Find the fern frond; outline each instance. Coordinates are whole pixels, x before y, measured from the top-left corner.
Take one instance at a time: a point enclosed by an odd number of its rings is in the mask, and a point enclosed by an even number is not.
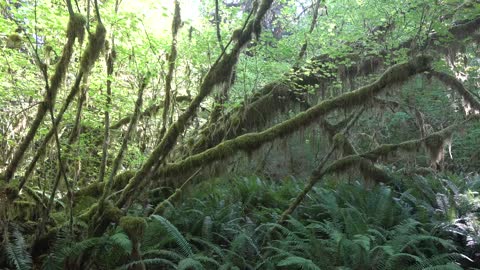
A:
[[[426,270],[462,270],[463,268],[453,263],[447,263],[449,264],[441,265],[431,266],[423,268],[421,269]]]
[[[4,240],[5,250],[8,260],[10,264],[15,266],[17,270],[28,270],[32,269],[32,260],[30,254],[28,253],[26,244],[23,236],[14,224],[11,229],[11,238],[6,228],[4,231]]]
[[[161,223],[166,230],[170,237],[175,241],[182,251],[186,257],[193,255],[193,253],[190,245],[187,241],[182,235],[177,228],[166,219],[164,217],[157,215],[151,215],[152,219]]]
[[[149,251],[145,251],[142,253],[143,257],[147,258],[150,257],[159,257],[171,259],[173,261],[177,261],[177,262],[185,258],[184,257],[184,256],[174,251],[168,250],[147,250]]]
[[[130,254],[131,254],[132,250],[132,243],[128,236],[124,233],[122,232],[118,232],[109,237],[109,241],[111,241],[112,245],[115,245],[121,248],[125,253]]]
[[[193,237],[189,239],[193,242],[196,242],[208,248],[207,250],[213,251],[213,253],[215,253],[222,258],[224,258],[224,254],[221,248],[215,244],[213,243],[198,237]]]
[[[202,264],[199,261],[192,258],[184,258],[186,259],[181,260],[178,265],[176,269],[179,270],[191,270],[189,269],[198,270],[204,270],[204,268]]]
[[[200,262],[212,264],[216,266],[217,269],[220,265],[219,262],[218,262],[214,259],[206,256],[200,255],[194,255],[193,258],[198,261]]]
[[[285,259],[276,264],[278,265],[277,266],[287,267],[294,266],[298,266],[302,268],[302,269],[311,270],[321,270],[319,267],[314,264],[311,260],[296,256],[292,256]]]
[[[121,266],[116,268],[115,270],[127,270],[133,268],[131,267],[140,264],[149,265],[153,265],[170,266],[169,270],[170,269],[177,269],[175,264],[169,260],[157,258],[152,258],[154,259],[144,259],[140,261],[135,261]]]

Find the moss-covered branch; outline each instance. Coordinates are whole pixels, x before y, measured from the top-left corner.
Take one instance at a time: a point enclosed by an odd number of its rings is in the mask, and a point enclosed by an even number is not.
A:
[[[172,175],[177,173],[189,171],[193,168],[208,164],[212,162],[232,156],[237,152],[241,150],[248,152],[258,148],[265,143],[270,142],[276,139],[293,133],[317,121],[322,117],[335,110],[353,107],[364,104],[380,93],[387,87],[395,84],[404,82],[412,76],[430,69],[430,57],[420,56],[406,63],[398,64],[388,69],[381,77],[371,84],[332,99],[326,100],[311,108],[304,112],[299,113],[294,117],[270,128],[262,132],[245,134],[234,139],[225,141],[214,147],[203,152],[189,157],[182,161],[168,165],[161,169],[157,173],[158,177]]]
[[[281,224],[285,222],[287,218],[300,204],[311,190],[317,181],[318,182],[322,177],[323,175],[323,169],[326,164],[332,155],[338,147],[338,144],[332,143],[326,155],[321,160],[318,165],[312,173],[303,190],[299,193],[295,199],[290,205],[282,214],[278,222]],[[351,116],[346,118],[338,124],[336,126],[339,128],[336,128],[332,125],[325,120],[323,125],[331,129],[335,129],[338,135],[340,135],[343,137],[348,134],[349,131],[353,126],[359,118],[366,108],[364,106],[361,110]],[[330,136],[334,137],[335,135]]]
[[[165,77],[165,95],[162,118],[162,127],[160,133],[160,138],[163,136],[169,123],[168,120],[168,114],[170,110],[171,100],[172,85],[173,75],[175,69],[177,56],[177,35],[181,25],[180,4],[177,0],[173,2],[175,6],[174,11],[174,16],[172,22],[172,39],[170,51],[168,55],[168,71]]]
[[[143,94],[146,87],[148,83],[149,78],[145,77],[143,80],[139,89],[133,115],[126,132],[124,135],[121,146],[114,160],[108,181],[104,187],[103,192],[98,204],[97,210],[93,217],[93,221],[91,223],[93,232],[97,223],[97,220],[101,219],[104,210],[106,198],[110,193],[114,184],[114,178],[118,171],[122,163],[125,153],[127,149],[130,138],[136,126],[143,102]],[[103,222],[98,222],[100,225]],[[98,181],[102,182],[103,180]]]
[[[89,43],[84,52],[81,61],[81,67],[79,72],[76,77],[74,85],[71,89],[56,118],[53,126],[45,136],[39,148],[35,154],[33,159],[27,167],[26,172],[19,185],[19,191],[23,187],[35,167],[36,163],[44,153],[50,140],[55,133],[55,127],[59,125],[63,118],[64,114],[79,91],[81,82],[84,75],[89,73],[93,65],[98,58],[103,47],[105,40],[106,31],[103,25],[97,25],[97,29],[95,33],[89,37]]]
[[[367,152],[362,154],[357,154],[354,150],[348,155],[335,161],[323,169],[325,162],[321,162],[319,166],[312,174],[304,188],[286,210],[282,214],[278,222],[281,223],[285,222],[289,215],[293,213],[313,187],[317,183],[326,175],[334,173],[344,172],[350,169],[356,169],[367,181],[386,182],[390,181],[390,176],[383,170],[375,166],[373,162],[376,162],[379,158],[384,158],[398,151],[403,151],[410,152],[415,151],[423,145],[428,145],[430,140],[440,137],[443,138],[447,137],[456,129],[474,118],[474,116],[441,130],[421,139],[407,141],[397,144],[385,144]],[[344,133],[337,133],[336,138],[342,137],[349,144],[348,139],[345,138]],[[337,144],[334,144],[332,150],[338,147]]]
[[[49,85],[46,77],[46,92],[43,101],[39,104],[36,116],[34,120],[30,126],[29,130],[14,152],[12,159],[3,173],[0,178],[7,182],[11,180],[24,155],[34,138],[38,129],[43,121],[46,114],[54,105],[58,91],[64,78],[73,53],[73,47],[76,40],[82,41],[84,36],[85,26],[85,18],[79,14],[75,14],[70,17],[67,29],[67,41],[63,49],[62,55],[55,68],[55,72],[51,78]],[[45,76],[47,76],[45,71]]]
[[[435,71],[428,73],[442,82],[446,85],[452,88],[452,89],[460,94],[468,106],[464,108],[467,115],[470,113],[470,108],[471,108],[476,111],[480,112],[480,104],[473,95],[473,94],[468,91],[460,81],[453,76],[446,73]]]
[[[261,30],[261,21],[273,2],[272,0],[263,0],[258,9],[255,17],[250,21],[242,31],[237,41],[229,53],[223,54],[215,63],[206,75],[201,84],[198,95],[192,101],[184,113],[179,116],[176,122],[171,125],[163,137],[158,146],[154,149],[149,157],[129,183],[124,190],[116,204],[119,207],[123,206],[127,201],[133,199],[136,190],[140,189],[141,184],[143,184],[160,165],[163,164],[166,157],[174,147],[180,134],[185,130],[187,123],[195,114],[201,103],[216,87],[223,86],[231,82],[232,75],[240,53],[245,46],[254,36],[259,37]]]
[[[321,92],[337,78],[328,74],[342,73],[341,77],[355,77],[369,75],[383,68],[384,57],[397,51],[406,49],[410,50],[415,47],[416,38],[405,42],[389,52],[383,52],[379,55],[365,57],[361,57],[355,54],[351,54],[338,59],[333,58],[328,55],[322,55],[314,57],[311,64],[304,66],[308,70],[323,70],[323,72],[311,72],[307,75],[301,74],[291,74],[281,82],[276,82],[269,84],[260,90],[248,103],[217,121],[208,123],[202,130],[200,137],[194,145],[192,153],[197,154],[220,143],[222,140],[231,139],[237,136],[263,128],[265,124],[270,122],[280,111],[287,111],[295,104],[305,105],[304,98],[305,92],[300,89],[318,85]],[[456,24],[449,29],[450,34],[454,37],[455,42],[446,41],[445,34],[432,34],[426,42],[428,49],[441,51],[450,46],[457,46],[458,41],[464,40],[477,31],[480,26],[480,16],[462,24]],[[341,62],[353,62],[357,63],[348,67],[342,66]],[[333,66],[332,70],[325,70],[324,66]]]

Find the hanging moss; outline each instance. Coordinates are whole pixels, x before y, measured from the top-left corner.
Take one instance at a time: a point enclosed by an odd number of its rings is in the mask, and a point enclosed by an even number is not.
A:
[[[121,208],[128,200],[132,199],[140,185],[144,185],[143,182],[149,179],[151,170],[157,168],[166,161],[164,160],[174,147],[180,134],[185,130],[187,122],[194,116],[201,103],[215,88],[222,87],[229,87],[231,82],[232,74],[242,48],[246,44],[240,41],[234,45],[230,52],[222,55],[215,63],[206,75],[200,87],[198,95],[192,101],[184,113],[179,116],[176,122],[172,124],[166,132],[158,146],[154,149],[147,160],[132,178],[115,204]],[[254,19],[261,21],[267,10],[258,13]],[[271,4],[273,0],[264,0],[261,5],[267,4],[267,9]],[[251,28],[245,28],[252,32]]]
[[[361,155],[369,160],[376,161],[381,158],[386,158],[393,153],[397,151],[402,150],[406,152],[410,152],[418,150],[422,144],[422,140],[412,140],[404,142],[403,142],[399,144],[384,144],[364,154]]]
[[[333,138],[333,142],[336,147],[336,148],[340,150],[342,155],[344,156],[353,155],[357,153],[353,146],[348,140],[343,133],[337,133]]]
[[[378,55],[366,57],[354,53],[346,55],[344,58],[333,58],[329,55],[321,55],[313,58],[310,64],[305,65],[308,70],[314,70],[323,69],[324,66],[332,66],[336,67],[339,63],[346,62],[356,63],[348,66],[346,73],[348,77],[352,79],[358,76],[366,76],[383,68],[385,64],[384,57]],[[254,131],[258,126],[252,125],[253,129],[249,127],[249,118],[245,118],[243,124],[238,127],[233,133],[231,129],[222,130],[220,126],[230,127],[229,118],[225,117],[223,121],[214,125],[209,125],[205,127],[204,134],[195,146],[194,154],[199,153],[218,144],[222,140],[231,139],[241,134]],[[297,89],[319,85],[322,90],[336,78],[334,77],[326,77],[316,72],[313,72],[307,75],[294,71],[287,81],[291,81],[293,86]],[[479,38],[475,34],[480,24],[480,16],[462,24],[453,26],[449,30],[458,41],[465,38]],[[414,40],[409,40],[400,44],[394,51],[412,48]],[[268,87],[266,87],[252,97],[252,103],[264,95],[268,95]],[[284,100],[284,108],[288,108],[292,103],[296,103],[297,98]],[[430,37],[431,42],[438,40],[445,36],[444,34],[435,34]],[[263,123],[270,123],[271,117],[276,113],[264,115]],[[238,111],[247,112],[246,106],[238,108]],[[438,51],[444,48],[434,45],[432,47]],[[334,73],[334,70],[327,70],[327,73]],[[256,107],[252,107],[254,115]],[[453,45],[449,42],[448,47]],[[445,44],[444,40],[440,43]]]
[[[131,178],[135,175],[135,171],[131,170],[126,170],[128,171],[124,171],[116,175],[114,179],[113,189],[115,190],[119,190],[125,187],[128,183]]]
[[[85,34],[85,30],[86,20],[84,16],[78,13],[75,13],[70,19],[67,28],[67,36],[69,39],[73,39],[78,38],[79,42],[79,43],[83,43],[84,38]]]
[[[348,170],[353,168],[356,169],[362,159],[360,156],[356,155],[350,155],[335,161],[331,164],[324,170],[323,174],[330,174],[344,172]]]
[[[84,73],[88,73],[99,56],[104,47],[106,35],[106,30],[103,24],[97,24],[95,34],[89,36],[89,42],[82,56],[81,61],[81,69]]]
[[[0,200],[4,199],[8,201],[9,202],[13,202],[18,196],[18,191],[16,187],[16,186],[18,183],[12,181],[11,183],[0,182]]]
[[[132,240],[133,241],[137,242],[141,240],[142,238],[147,225],[147,223],[144,218],[140,217],[130,216],[125,216],[119,219],[119,226],[125,231]]]
[[[425,147],[430,157],[431,165],[433,168],[437,168],[437,167],[443,159],[444,157],[444,150],[446,139],[445,137],[440,134],[432,134],[425,139]]]
[[[23,222],[34,219],[34,217],[33,213],[35,213],[37,207],[35,203],[33,202],[21,200],[16,200],[13,204],[13,209],[10,209],[10,210],[12,214],[11,218],[17,220],[22,220]]]
[[[383,170],[374,165],[373,163],[368,160],[364,159],[362,159],[360,163],[360,167],[359,168],[361,173],[363,177],[367,182],[376,183],[380,182],[387,183],[393,180],[393,178],[387,173]]]
[[[476,17],[476,18],[461,24],[455,26],[448,30],[456,39],[463,39],[468,37],[473,33],[479,29],[480,25],[480,17]]]
[[[60,87],[66,74],[71,58],[73,54],[73,48],[76,37],[82,43],[84,37],[86,20],[82,15],[78,14],[74,14],[70,19],[67,28],[67,42],[63,48],[62,55],[59,61],[56,66],[55,72],[51,78],[49,93],[46,94],[45,100],[52,106],[54,104],[58,90]]]
[[[262,126],[278,112],[286,110],[286,105],[294,98],[293,93],[286,84],[277,82],[264,86],[262,95],[258,95],[257,98],[253,97],[251,101],[240,110],[229,113],[219,119],[214,121],[210,119],[201,132],[201,137],[194,145],[191,152],[196,154],[217,144],[225,138],[232,138],[244,132],[244,130],[254,130],[258,127]]]
[[[22,38],[19,34],[15,33],[8,35],[7,39],[6,40],[6,47],[10,49],[20,49],[22,46]]]
[[[180,162],[167,165],[159,171],[157,177],[168,176],[177,173],[189,171],[196,167],[208,164],[214,161],[222,159],[232,155],[240,150],[248,152],[258,148],[265,143],[270,142],[276,139],[293,133],[317,121],[322,117],[333,111],[352,107],[364,104],[372,97],[380,93],[388,86],[408,80],[411,76],[430,69],[430,57],[421,56],[406,63],[398,64],[388,69],[378,80],[371,84],[332,99],[326,100],[311,108],[304,112],[299,113],[294,117],[276,125],[262,132],[245,134],[234,139],[225,141],[210,149],[198,154],[191,156]]]
[[[442,82],[446,85],[450,87],[461,95],[465,102],[475,110],[480,113],[480,102],[474,97],[472,93],[465,88],[462,83],[453,76],[450,75],[442,72],[433,71],[428,74],[433,76]],[[469,113],[469,111],[466,111],[467,116]]]
[[[46,206],[48,203],[48,198],[47,196],[43,196],[43,194],[39,194],[29,187],[28,186],[24,186],[26,187],[23,187],[22,192],[23,192],[29,197],[34,200],[37,204],[37,205],[41,206],[45,209],[47,208]]]

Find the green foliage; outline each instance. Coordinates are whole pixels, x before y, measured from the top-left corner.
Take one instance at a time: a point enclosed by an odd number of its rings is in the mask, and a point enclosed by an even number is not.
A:
[[[178,245],[185,256],[189,256],[193,254],[190,245],[174,225],[171,224],[168,220],[161,216],[157,215],[153,215],[152,218],[154,221],[160,223],[167,233],[172,239]],[[151,236],[151,232],[146,235]]]
[[[118,264],[122,257],[132,252],[132,244],[129,238],[124,232],[118,231],[109,236],[107,235],[100,237],[88,238],[81,241],[76,241],[65,231],[60,231],[57,235],[53,246],[48,255],[44,258],[42,270],[51,270],[64,269],[77,258],[88,252],[92,255],[99,265],[103,265],[106,269],[110,269],[113,265]]]
[[[44,269],[131,269],[140,267],[170,269],[472,269],[480,262],[479,176],[467,172],[480,170],[480,123],[474,121],[455,130],[452,143],[453,158],[445,161],[446,173],[421,176],[414,174],[416,168],[429,166],[429,156],[424,150],[385,157],[374,162],[393,164],[385,168],[397,178],[388,186],[380,185],[367,189],[357,175],[347,172],[348,185],[334,177],[315,187],[285,223],[277,223],[281,214],[302,190],[305,183],[299,179],[309,175],[325,152],[328,140],[315,124],[319,117],[337,122],[345,118],[355,106],[365,105],[367,109],[349,134],[334,137],[362,152],[383,143],[397,143],[425,136],[464,119],[468,104],[447,86],[423,72],[402,85],[394,85],[370,104],[378,73],[395,64],[408,61],[421,54],[421,59],[433,58],[433,69],[454,75],[478,99],[478,78],[480,73],[478,25],[464,27],[464,23],[480,14],[479,1],[447,0],[318,0],[318,16],[313,23],[315,1],[276,0],[262,22],[263,33],[246,44],[232,68],[234,78],[227,78],[220,69],[210,83],[218,90],[202,100],[194,99],[205,77],[220,56],[231,56],[232,45],[239,43],[232,34],[256,15],[253,9],[260,1],[219,1],[219,18],[215,20],[215,1],[180,1],[183,20],[178,34],[176,63],[169,63],[173,1],[32,1],[0,1],[0,150],[0,173],[8,166],[28,131],[43,98],[48,97],[52,88],[59,88],[50,114],[42,120],[31,144],[27,146],[6,194],[0,193],[0,268],[37,269],[42,262]],[[251,135],[243,137],[249,155],[223,160],[238,145],[228,144],[215,158],[218,163],[204,166],[204,157],[193,160],[202,166],[198,180],[217,174],[217,167],[234,174],[198,184],[194,179],[166,206],[162,215],[149,216],[151,210],[190,173],[182,169],[167,177],[150,178],[167,163],[187,161],[193,151],[191,146],[205,139],[209,148],[222,141],[247,133],[266,131],[269,126],[294,118],[304,119],[301,126],[290,120],[284,129],[269,133],[269,150]],[[111,125],[131,114],[137,93],[147,75],[152,78],[144,90],[145,103],[156,109],[143,114],[133,131],[120,169],[130,172],[106,196],[104,222],[94,233],[89,231],[92,213],[105,185],[97,180],[104,153],[107,176],[112,169],[112,158],[119,151],[125,127],[106,131],[106,114]],[[194,116],[179,122],[189,126],[172,125],[172,134],[181,129],[179,138],[167,142],[173,149],[158,166],[146,166],[163,135],[159,134],[160,126],[173,124],[185,112]],[[139,168],[148,173],[139,177],[146,185],[137,187],[126,205],[113,205],[123,188]],[[71,90],[78,90],[56,129],[55,140],[49,139],[45,151],[40,147]],[[167,69],[174,64],[171,110],[164,112],[169,121],[161,124]],[[86,73],[78,89],[71,89],[80,70]],[[387,78],[399,79],[406,73],[389,70]],[[244,173],[271,176],[272,182],[259,177],[238,177]],[[39,158],[29,177],[23,178],[35,156]],[[35,249],[44,239],[47,247],[32,259]],[[322,104],[316,114],[302,113],[316,104]],[[113,71],[107,73],[104,57],[113,61]],[[66,14],[65,2],[74,4],[74,14]],[[337,101],[351,104],[339,104],[331,99],[346,93],[349,98]],[[55,191],[52,187],[57,175],[64,177]],[[362,86],[367,90],[359,96],[350,91]],[[48,197],[53,197],[54,206],[46,213]],[[61,61],[64,50],[72,61]],[[305,55],[299,58],[299,51],[305,44]],[[92,3],[100,4],[98,17]],[[87,31],[89,43],[81,43]],[[16,188],[25,180],[22,190]]]
[[[4,251],[6,255],[10,265],[14,267],[18,270],[28,270],[32,268],[32,259],[27,249],[27,245],[23,236],[19,230],[18,225],[10,224],[4,231],[3,235],[4,247]]]

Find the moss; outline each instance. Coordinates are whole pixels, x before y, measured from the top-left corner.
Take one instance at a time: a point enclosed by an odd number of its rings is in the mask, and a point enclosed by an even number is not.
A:
[[[94,203],[87,209],[80,214],[79,214],[78,218],[83,221],[87,223],[89,222],[95,213],[97,208],[98,208],[98,204],[96,203]]]
[[[374,164],[367,160],[363,159],[360,163],[360,172],[361,172],[364,179],[368,182],[381,182],[386,183],[391,181],[392,179],[390,175],[388,174],[383,170],[375,166]]]
[[[425,139],[425,146],[430,156],[432,162],[436,162],[443,151],[444,143],[445,138],[440,134],[432,134]]]
[[[89,207],[97,202],[97,199],[91,196],[80,196],[75,199],[75,205],[73,209],[74,215],[80,214],[82,212],[86,209],[90,208]]]
[[[13,202],[18,196],[18,191],[16,187],[19,184],[15,181],[13,181],[8,183],[2,182],[0,182],[0,200],[4,198],[10,202]]]
[[[174,16],[172,26],[172,35],[175,36],[177,35],[178,31],[182,24],[181,17],[180,6],[178,1],[175,1],[175,5]]]
[[[78,13],[76,13],[72,16],[71,16],[68,24],[67,31],[67,36],[69,39],[73,39],[78,38],[79,42],[82,43],[84,39],[85,34],[85,30],[86,20],[84,16]]]
[[[142,238],[147,225],[147,223],[144,218],[140,217],[129,216],[125,216],[121,218],[120,217],[119,225],[128,235],[132,240],[133,241],[140,241]]]
[[[43,196],[43,194],[40,194],[34,191],[34,190],[27,186],[25,186],[22,188],[22,192],[23,192],[29,197],[34,200],[37,204],[43,206],[41,207],[46,208],[46,206],[48,203],[49,199],[47,196]]]
[[[32,202],[28,201],[18,200],[17,199],[14,203],[15,206],[18,207],[36,207],[36,204]]]
[[[105,204],[105,208],[102,217],[103,223],[117,223],[122,216],[123,216],[123,212],[118,208],[114,206],[112,202],[108,201]],[[80,220],[81,220],[87,223],[91,221],[98,208],[98,203],[95,203],[91,205],[91,206],[78,216]]]
[[[105,184],[102,182],[94,182],[83,188],[77,191],[75,195],[77,196],[75,197],[82,197],[86,196],[93,197],[99,197],[102,195],[104,186]]]
[[[450,87],[461,95],[465,101],[466,102],[475,109],[475,110],[480,111],[480,104],[476,99],[471,92],[467,90],[459,80],[453,76],[442,72],[433,71],[428,74],[432,75],[440,81],[446,85]],[[467,114],[470,112],[466,112]]]
[[[56,213],[51,213],[50,216],[54,221],[54,223],[59,225],[64,224],[68,221],[68,219],[64,212],[54,212]]]
[[[344,158],[338,160],[329,165],[324,171],[324,174],[328,174],[345,172],[347,170],[353,167],[356,167],[362,159],[361,157],[354,155],[350,156],[348,156]]]
[[[135,171],[131,170],[127,171],[125,171],[120,173],[115,176],[114,180],[113,189],[115,190],[119,190],[125,187],[128,183],[131,178],[135,175]]]
[[[107,221],[117,223],[123,215],[123,213],[120,209],[116,207],[109,201],[105,204],[105,208],[103,216]]]
[[[106,28],[101,23],[97,24],[95,34],[89,36],[89,43],[82,56],[81,61],[81,68],[84,73],[88,73],[99,56],[104,47],[106,34]]]
[[[333,143],[338,146],[343,146],[343,145],[346,141],[345,135],[342,133],[338,133],[333,136]]]
[[[13,42],[20,42],[22,41],[22,37],[18,34],[16,33],[12,33],[14,34],[10,34],[8,37],[9,40]]]
[[[82,15],[76,14],[70,18],[69,23],[67,29],[67,42],[64,47],[60,60],[57,64],[55,68],[55,72],[51,78],[50,87],[50,93],[47,94],[45,98],[49,105],[54,103],[55,101],[58,90],[59,89],[66,74],[68,66],[70,62],[73,52],[73,48],[75,41],[75,37],[82,41],[84,37],[86,19]]]
[[[411,140],[409,141],[403,142],[399,144],[384,144],[366,153],[361,155],[362,156],[373,161],[375,161],[381,158],[386,158],[390,155],[391,155],[400,150],[402,150],[406,152],[410,152],[418,150],[418,149],[421,145],[421,140]]]
[[[18,49],[22,47],[22,38],[19,34],[15,33],[8,35],[6,41],[6,47],[10,49]]]
[[[36,208],[36,204],[30,201],[16,200],[13,204],[13,208],[14,209],[10,208],[11,214],[13,214],[15,219],[25,221],[34,219],[33,218],[33,213],[35,212]]]

